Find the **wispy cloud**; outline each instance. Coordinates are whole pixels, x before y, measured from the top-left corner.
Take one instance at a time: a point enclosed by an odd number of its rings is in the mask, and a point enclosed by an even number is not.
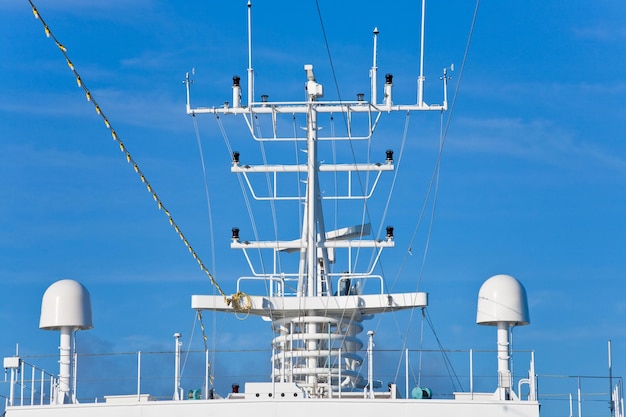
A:
[[[165,64],[171,62],[179,57],[179,53],[169,50],[164,51],[144,51],[141,55],[121,60],[121,64],[123,67],[136,68],[140,68],[159,69],[165,67]]]
[[[92,90],[92,95],[96,100],[113,125],[126,124],[142,127],[163,129],[176,131],[187,127],[183,99],[176,101],[172,99],[165,93],[158,91],[140,93],[113,88]],[[18,114],[29,114],[34,117],[68,118],[68,123],[88,117],[92,118],[97,124],[97,118],[92,104],[83,99],[84,95],[77,89],[75,93],[52,93],[37,91],[24,92],[17,100],[13,97],[0,96],[0,111]],[[102,129],[105,134],[106,130],[103,124]]]
[[[459,129],[464,134],[452,139],[450,145],[454,148],[475,152],[499,154],[556,165],[578,166],[575,161],[585,159],[587,166],[590,161],[596,161],[594,165],[618,171],[626,171],[626,158],[622,155],[616,154],[595,144],[595,138],[589,138],[547,119],[504,118],[463,118],[458,121]]]
[[[626,39],[626,26],[620,27],[603,26],[599,26],[580,28],[576,28],[572,31],[579,39],[596,41],[605,43],[616,42],[620,42]]]

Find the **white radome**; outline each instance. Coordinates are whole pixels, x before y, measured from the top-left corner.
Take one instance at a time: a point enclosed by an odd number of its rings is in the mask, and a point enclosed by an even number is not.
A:
[[[516,279],[510,275],[500,274],[491,277],[484,282],[479,291],[476,323],[483,325],[496,325],[499,323],[508,323],[511,325],[529,325],[530,321],[526,291],[523,285]]]
[[[64,327],[69,327],[75,330],[85,330],[93,328],[91,304],[89,291],[82,284],[76,281],[68,279],[64,279],[53,283],[45,292],[43,296],[41,310],[40,323],[39,328],[47,330],[58,330]]]

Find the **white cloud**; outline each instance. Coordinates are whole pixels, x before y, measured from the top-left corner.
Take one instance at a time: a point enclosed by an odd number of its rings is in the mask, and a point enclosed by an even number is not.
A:
[[[626,27],[613,27],[602,25],[604,26],[598,26],[574,29],[574,34],[581,39],[601,42],[605,43],[612,42],[620,42],[626,39]]]
[[[596,162],[592,166],[601,166],[605,168],[620,171],[626,170],[626,158],[596,144],[605,142],[590,137],[586,137],[581,133],[546,119],[502,118],[462,118],[457,121],[458,129],[464,133],[450,140],[447,146],[458,149],[469,150],[473,152],[501,154],[555,165],[567,165],[573,167],[581,167],[575,161],[586,160],[585,165],[589,166],[589,161]]]

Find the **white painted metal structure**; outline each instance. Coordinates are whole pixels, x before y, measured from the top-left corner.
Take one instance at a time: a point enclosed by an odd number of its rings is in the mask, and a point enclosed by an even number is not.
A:
[[[60,367],[59,380],[50,402],[61,404],[75,402],[72,393],[73,335],[74,331],[91,329],[93,327],[90,296],[86,288],[76,281],[67,279],[56,282],[49,287],[43,295],[40,320],[40,328],[46,330],[60,330],[60,357],[59,361]]]
[[[481,285],[478,297],[477,318],[477,324],[497,326],[498,377],[498,389],[497,394],[504,399],[516,398],[516,394],[512,389],[512,377],[510,367],[510,344],[509,332],[511,327],[518,325],[526,325],[530,324],[526,292],[522,284],[517,280],[509,275],[500,274],[490,278]],[[531,386],[530,392],[535,393],[534,378],[527,380]]]
[[[306,189],[302,196],[280,196],[275,178],[271,195],[266,200],[301,199],[303,208],[300,238],[292,241],[241,241],[238,229],[234,229],[231,247],[244,250],[269,249],[276,253],[286,251],[299,253],[298,270],[291,272],[254,273],[254,266],[250,265],[256,278],[267,280],[270,296],[249,296],[245,311],[271,321],[276,335],[272,343],[273,383],[295,383],[307,398],[331,398],[344,392],[360,391],[367,386],[373,398],[372,380],[365,381],[358,371],[364,359],[358,354],[364,344],[357,337],[363,330],[362,322],[365,316],[406,309],[427,307],[427,293],[388,294],[382,286],[377,294],[362,294],[363,282],[377,278],[369,272],[348,271],[337,274],[330,273],[337,249],[372,248],[379,251],[393,246],[393,228],[388,228],[385,239],[373,240],[365,238],[369,232],[369,224],[328,231],[324,222],[322,199],[368,199],[372,193],[322,196],[319,185],[319,173],[324,172],[346,172],[352,175],[368,172],[380,173],[393,170],[393,156],[389,150],[384,163],[323,164],[318,155],[318,143],[322,140],[346,141],[360,139],[352,134],[352,115],[359,113],[369,114],[368,120],[378,120],[382,113],[432,110],[445,111],[448,104],[428,105],[421,100],[417,104],[399,105],[392,102],[393,77],[387,73],[382,104],[376,102],[376,48],[370,72],[372,79],[371,101],[367,102],[362,98],[352,102],[322,101],[324,88],[316,79],[312,65],[304,64],[306,101],[300,102],[271,102],[264,98],[258,103],[249,96],[247,106],[240,103],[241,89],[238,76],[233,78],[233,104],[214,108],[193,108],[187,103],[187,114],[243,115],[254,139],[267,142],[306,141],[306,165],[241,165],[239,153],[234,152],[231,171],[244,176],[252,194],[257,196],[248,177],[256,173],[276,174],[281,173],[302,173]],[[346,137],[319,137],[318,115],[331,113],[337,115],[344,114],[348,124]],[[281,136],[277,124],[278,116],[306,114],[306,138]],[[193,309],[233,312],[233,306],[220,295],[214,296],[192,296]],[[274,128],[271,137],[260,137],[253,127],[255,118],[270,117]],[[363,138],[369,139],[373,135],[376,123],[369,122]],[[249,62],[248,92],[253,91],[252,63]],[[296,283],[295,292],[289,293],[286,278],[292,278]],[[374,29],[375,49],[379,31]],[[444,73],[444,89],[448,79]]]
[[[373,270],[332,273],[330,267],[336,260],[337,252],[371,247],[377,261],[381,251],[394,245],[393,228],[388,228],[384,239],[365,239],[370,233],[370,225],[351,226],[331,231],[325,226],[322,205],[324,199],[350,200],[371,198],[377,179],[371,190],[353,195],[351,187],[345,195],[327,196],[320,193],[319,174],[326,172],[343,172],[349,175],[370,171],[378,176],[394,169],[392,152],[380,163],[324,164],[317,155],[320,141],[370,139],[382,114],[391,112],[447,111],[446,89],[447,73],[443,73],[443,104],[431,105],[424,101],[423,55],[421,61],[416,104],[396,104],[393,100],[393,77],[385,76],[382,102],[377,99],[377,29],[375,29],[370,101],[360,97],[355,101],[323,101],[324,87],[316,80],[313,65],[304,65],[306,101],[300,102],[255,101],[252,53],[249,49],[247,104],[242,103],[240,77],[233,78],[232,102],[219,107],[192,108],[190,102],[190,80],[187,76],[187,114],[242,115],[254,140],[270,142],[301,141],[306,143],[307,164],[250,166],[240,163],[240,154],[234,151],[231,171],[244,177],[252,195],[259,200],[294,200],[303,202],[301,236],[296,240],[246,242],[239,237],[239,229],[233,228],[231,247],[242,250],[252,270],[253,278],[267,281],[268,294],[244,296],[238,306],[248,314],[271,321],[275,334],[272,342],[272,374],[267,382],[247,382],[242,393],[234,392],[224,398],[184,400],[180,383],[180,334],[176,334],[176,364],[173,398],[161,402],[142,392],[139,383],[136,395],[105,396],[105,402],[80,404],[70,394],[69,334],[74,330],[92,328],[88,294],[83,286],[73,281],[54,284],[43,299],[41,327],[62,332],[60,374],[53,384],[58,395],[51,401],[28,405],[15,403],[13,390],[6,411],[6,417],[166,417],[221,417],[234,414],[261,417],[310,417],[356,415],[363,417],[393,416],[398,417],[538,417],[539,405],[536,394],[533,360],[527,377],[517,382],[528,387],[527,395],[516,392],[509,366],[509,327],[529,323],[526,294],[521,284],[510,276],[498,275],[485,282],[479,293],[477,323],[498,326],[498,386],[495,392],[458,392],[448,399],[430,398],[421,388],[415,398],[400,398],[395,385],[378,390],[374,383],[374,331],[367,332],[367,378],[360,375],[364,342],[357,337],[364,331],[363,320],[371,315],[428,306],[427,293],[388,293]],[[256,194],[250,177],[257,174],[299,173],[307,185],[303,196],[280,195],[275,181],[273,192],[266,196]],[[284,115],[306,115],[306,138],[284,136],[276,127],[269,137],[261,137],[254,129],[254,118],[266,117],[274,122]],[[271,250],[276,256],[282,253],[299,254],[294,272],[256,272],[247,251],[253,249]],[[343,114],[348,122],[347,133],[344,137],[320,136],[318,117],[324,114]],[[235,309],[222,296],[193,295],[192,309],[235,313]],[[11,388],[16,384],[18,370],[25,368],[18,355],[4,359],[4,367],[11,370]],[[367,115],[366,134],[354,134],[350,123],[355,114]],[[55,315],[50,312],[68,297],[79,301],[70,303],[70,312]],[[365,282],[379,282],[381,287],[367,293],[363,290]]]

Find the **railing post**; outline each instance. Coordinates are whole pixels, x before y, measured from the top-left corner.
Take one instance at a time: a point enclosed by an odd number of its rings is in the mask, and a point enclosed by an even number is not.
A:
[[[209,376],[210,370],[209,353],[208,349],[205,349],[205,387],[204,400],[208,399],[209,391]]]
[[[577,378],[578,382],[577,393],[578,413],[578,417],[582,417],[582,405],[581,392],[580,377]]]
[[[44,399],[45,379],[45,373],[43,369],[41,369],[41,373],[40,392],[40,400],[39,405],[43,405],[44,403]]]
[[[141,389],[141,351],[138,351],[137,356],[137,400],[140,401]]]
[[[20,405],[23,406],[24,404],[24,375],[25,365],[24,361],[21,361],[21,368],[20,393]]]
[[[409,399],[409,352],[408,347],[405,351],[405,398]]]
[[[35,366],[31,367],[31,393],[30,398],[31,396],[30,404],[31,406],[34,405],[35,387]]]
[[[469,356],[470,364],[469,362],[470,367],[469,371],[470,383],[470,391],[471,397],[473,400],[473,395],[474,391],[473,386],[474,381],[473,380],[473,349],[469,349]]]

